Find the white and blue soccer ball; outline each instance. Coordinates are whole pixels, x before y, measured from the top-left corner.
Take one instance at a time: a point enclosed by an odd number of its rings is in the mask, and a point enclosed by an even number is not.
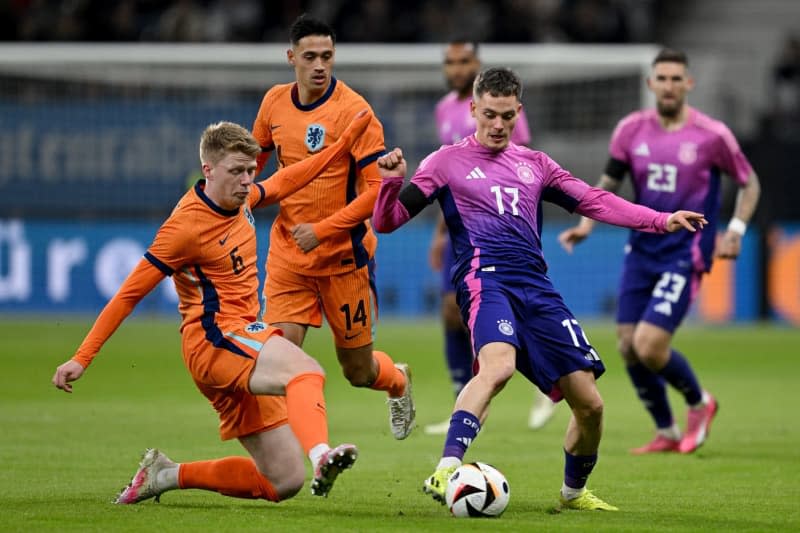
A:
[[[459,466],[449,478],[445,496],[447,506],[454,517],[497,517],[501,515],[508,505],[510,494],[509,484],[505,476],[498,470],[490,465],[479,462],[474,462]]]

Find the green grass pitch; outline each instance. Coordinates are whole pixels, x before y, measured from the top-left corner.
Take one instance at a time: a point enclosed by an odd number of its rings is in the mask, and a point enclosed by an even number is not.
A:
[[[352,441],[360,447],[359,463],[340,478],[327,500],[311,496],[306,485],[300,496],[280,504],[228,498],[204,491],[176,491],[166,494],[159,505],[149,501],[135,506],[115,506],[109,502],[131,477],[143,448],[157,446],[178,462],[245,453],[236,442],[219,442],[214,412],[193,385],[182,363],[176,322],[136,318],[124,323],[70,395],[58,391],[49,383],[55,367],[69,357],[88,329],[88,322],[53,318],[14,320],[7,317],[0,321],[3,378],[0,400],[0,531],[438,531],[442,530],[527,531],[800,531],[800,390],[797,367],[800,362],[800,330],[780,326],[702,327],[690,324],[678,333],[676,345],[688,355],[705,386],[718,396],[722,408],[706,445],[693,455],[630,456],[627,450],[651,438],[651,423],[634,394],[614,347],[613,324],[587,323],[584,328],[609,368],[598,384],[605,401],[605,428],[599,463],[589,483],[599,496],[620,507],[620,513],[551,513],[561,484],[563,464],[562,440],[569,412],[561,404],[553,421],[536,433],[525,428],[532,397],[531,386],[518,374],[492,404],[490,418],[466,458],[492,463],[508,476],[512,499],[503,517],[493,520],[458,520],[421,493],[421,482],[434,468],[444,440],[416,430],[406,441],[395,441],[389,433],[386,408],[381,393],[351,388],[340,374],[327,329],[311,332],[305,348],[328,369],[327,396],[332,442]],[[386,322],[379,325],[377,347],[412,365],[419,426],[441,420],[449,414],[453,398],[445,372],[438,321]],[[685,423],[685,408],[679,397],[671,393],[677,419]]]

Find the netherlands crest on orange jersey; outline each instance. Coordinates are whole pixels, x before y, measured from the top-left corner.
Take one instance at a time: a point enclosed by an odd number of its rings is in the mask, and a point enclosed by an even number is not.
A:
[[[266,330],[267,326],[265,323],[258,321],[249,324],[243,329],[249,333],[257,333]]]
[[[314,123],[316,124],[310,124],[307,128],[305,138],[305,143],[310,152],[315,152],[321,149],[324,144],[326,130],[322,125]]]

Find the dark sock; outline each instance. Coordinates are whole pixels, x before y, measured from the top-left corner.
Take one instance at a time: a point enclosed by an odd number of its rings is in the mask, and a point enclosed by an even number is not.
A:
[[[625,367],[628,373],[638,396],[655,421],[657,428],[661,429],[671,427],[674,421],[668,400],[666,387],[662,378],[651,371],[640,362]]]
[[[572,455],[565,450],[564,484],[568,487],[575,489],[579,489],[585,487],[588,478],[597,462],[598,454],[584,456]]]
[[[463,458],[467,449],[475,439],[480,430],[480,422],[476,416],[466,411],[459,410],[452,415],[442,456],[445,457],[456,457],[460,460]]]
[[[702,390],[694,373],[686,358],[679,352],[673,349],[666,365],[660,370],[659,374],[671,385],[683,394],[688,405],[697,405],[702,399]]]

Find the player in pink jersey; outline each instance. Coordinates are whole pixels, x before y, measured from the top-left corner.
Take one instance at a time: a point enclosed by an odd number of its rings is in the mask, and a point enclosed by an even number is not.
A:
[[[603,403],[594,380],[604,372],[603,363],[549,278],[541,247],[541,199],[560,198],[559,204],[598,220],[654,233],[674,232],[684,227],[693,233],[706,222],[702,214],[682,210],[671,214],[636,205],[575,178],[545,154],[510,142],[510,135],[521,110],[521,81],[509,68],[491,68],[481,72],[475,80],[471,110],[477,121],[476,133],[454,145],[444,146],[423,160],[407,186],[403,187],[406,164],[398,148],[377,160],[383,179],[373,214],[374,229],[379,232],[392,232],[437,199],[445,218],[455,254],[453,276],[462,316],[470,331],[478,371],[457,397],[443,451],[435,472],[424,481],[423,490],[443,504],[448,478],[458,466],[486,420],[491,399],[503,389],[516,370],[555,401],[565,398],[572,412],[563,446],[565,455],[564,481],[560,496],[560,508],[580,510],[618,510],[586,490],[587,480],[597,461],[603,417]]]
[[[630,451],[635,454],[678,451],[689,454],[704,443],[718,408],[717,400],[701,387],[695,373],[684,356],[672,347],[672,338],[697,293],[702,275],[710,270],[715,249],[717,257],[734,259],[740,254],[742,237],[757,204],[760,193],[759,181],[728,127],[687,105],[686,96],[695,84],[688,71],[688,60],[683,52],[664,48],[654,59],[648,85],[656,98],[656,108],[634,112],[621,120],[612,135],[609,161],[597,187],[610,191],[618,190],[626,173],[631,174],[636,203],[667,212],[676,206],[704,212],[710,223],[705,230],[694,234],[680,233],[657,239],[636,230],[631,232],[619,293],[617,319],[618,345],[635,389],[657,425],[654,441]],[[739,188],[734,215],[722,237],[716,241],[722,172],[730,176]],[[674,420],[667,396],[665,381],[680,391],[689,407],[687,428],[683,434]],[[595,223],[585,216],[578,225],[563,232],[558,239],[568,251],[588,236]]]
[[[443,71],[450,91],[440,99],[435,108],[436,125],[439,141],[444,145],[454,144],[475,133],[476,122],[471,113],[472,85],[481,65],[478,55],[478,43],[464,40],[455,40],[447,44],[444,54]],[[456,397],[472,376],[472,364],[473,356],[468,332],[462,321],[450,272],[454,259],[444,220],[440,217],[433,235],[429,256],[431,267],[441,273],[441,314],[444,328],[446,361]],[[539,429],[551,419],[556,405],[545,395],[537,391],[535,400],[528,417],[528,424],[531,429]],[[528,145],[532,139],[525,113],[521,112],[511,136],[511,141],[520,145]],[[441,422],[425,426],[424,431],[428,434],[445,434],[449,427],[449,418]]]

